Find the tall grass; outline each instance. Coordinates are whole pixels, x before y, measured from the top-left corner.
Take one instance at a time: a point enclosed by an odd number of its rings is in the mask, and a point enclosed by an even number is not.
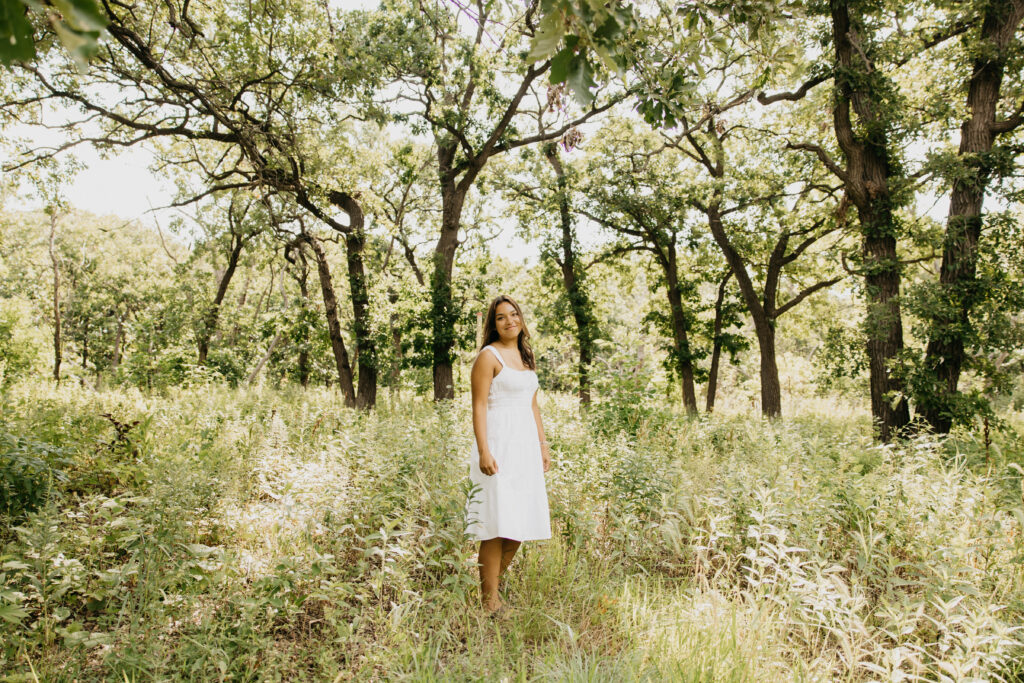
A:
[[[1013,680],[1021,676],[1024,540],[1020,442],[1005,436],[987,446],[965,435],[943,440],[925,436],[893,446],[874,446],[864,416],[831,417],[821,408],[772,423],[740,414],[687,418],[665,409],[646,410],[638,423],[627,414],[630,405],[606,406],[581,419],[570,396],[547,396],[543,411],[555,461],[547,479],[555,538],[524,546],[503,587],[512,618],[493,622],[478,611],[474,547],[462,536],[470,423],[467,399],[440,405],[417,399],[361,414],[344,408],[336,392],[192,387],[159,395],[26,383],[7,389],[0,414],[0,432],[25,436],[61,455],[51,465],[63,477],[46,491],[46,503],[6,517],[0,525],[0,670],[8,680],[472,680]]]

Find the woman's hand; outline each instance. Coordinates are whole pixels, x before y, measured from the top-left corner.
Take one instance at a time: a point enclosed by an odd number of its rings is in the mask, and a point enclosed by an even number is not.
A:
[[[489,452],[484,452],[480,454],[479,461],[479,466],[482,473],[489,476],[497,474],[498,470],[498,465],[496,461]]]
[[[546,472],[550,469],[550,453],[548,444],[546,442],[541,444],[542,456],[543,471]]]

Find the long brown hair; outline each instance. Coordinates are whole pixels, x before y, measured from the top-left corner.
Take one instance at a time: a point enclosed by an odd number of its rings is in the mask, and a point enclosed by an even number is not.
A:
[[[534,353],[529,343],[530,334],[528,330],[519,304],[510,296],[501,293],[492,301],[487,312],[483,328],[481,349],[501,338],[496,328],[496,309],[499,304],[506,302],[514,307],[519,317],[521,328],[516,342],[525,367],[529,369],[536,369]]]

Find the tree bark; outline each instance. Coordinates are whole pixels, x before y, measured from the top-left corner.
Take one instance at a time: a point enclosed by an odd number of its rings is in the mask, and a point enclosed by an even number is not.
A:
[[[61,350],[62,343],[61,338],[60,280],[59,260],[57,256],[55,247],[57,228],[57,212],[56,208],[51,208],[50,219],[49,250],[53,276],[53,284],[52,295],[54,322],[53,346],[54,350],[53,378],[58,384],[60,380],[60,368],[62,359]]]
[[[842,175],[848,197],[857,209],[862,237],[862,252],[867,301],[867,348],[869,360],[872,414],[883,442],[891,441],[909,422],[909,409],[902,380],[892,374],[892,367],[903,348],[903,331],[899,296],[902,267],[897,254],[897,227],[894,216],[890,182],[892,171],[888,150],[888,126],[884,108],[871,84],[879,76],[859,45],[855,47],[858,29],[851,21],[848,0],[830,0],[834,48],[837,60],[834,118],[835,134],[848,163]],[[851,117],[851,106],[859,119],[856,132]]]
[[[297,361],[297,371],[300,383],[304,388],[308,387],[310,372],[309,346],[311,341],[308,333],[308,329],[304,324],[303,329],[303,336],[300,340],[300,348]],[[309,273],[308,264],[301,246],[299,245],[299,258],[292,263],[298,268],[295,277],[298,284],[302,301],[302,310],[306,310],[310,304],[310,296],[308,286],[308,277]]]
[[[340,385],[343,393],[346,407],[356,407],[356,400],[352,374],[347,352],[343,338],[337,311],[337,302],[327,258],[322,246],[316,237],[307,234],[304,238],[305,242],[309,244],[315,256],[328,325],[328,329]]]
[[[369,300],[363,258],[365,245],[364,216],[361,207],[354,197],[346,193],[332,193],[331,200],[348,214],[350,221],[349,229],[345,234],[347,270],[353,313],[358,381],[355,407],[366,410],[373,408],[376,402],[377,382],[377,354],[369,318]]]
[[[309,345],[311,341],[309,337],[308,330],[304,329],[304,335],[302,339],[297,361],[297,367],[298,375],[301,386],[308,388],[310,372],[310,364]],[[303,300],[303,306],[304,310],[308,306],[310,298],[307,284],[308,272],[304,270],[300,275],[299,280],[300,293]]]
[[[298,285],[301,299],[300,311],[304,312],[310,308],[310,298],[308,286],[309,267],[304,250],[302,237],[285,245],[284,258],[295,267],[292,274]],[[299,341],[299,350],[297,362],[297,372],[300,383],[304,388],[308,386],[310,372],[309,353],[310,337],[308,328],[304,323],[302,327],[302,335]]]
[[[556,175],[558,188],[562,254],[558,261],[562,274],[563,282],[576,327],[576,337],[579,350],[578,369],[578,394],[581,405],[589,405],[591,401],[589,377],[589,371],[593,356],[593,347],[596,325],[593,314],[591,302],[583,285],[583,275],[575,249],[575,237],[572,222],[565,171],[559,156],[557,143],[550,143],[545,154]]]
[[[667,288],[667,294],[670,306],[678,372],[681,381],[684,406],[688,414],[697,414],[697,407],[692,360],[692,354],[688,337],[689,324],[684,311],[678,276],[677,265],[674,243],[669,243],[667,257],[662,262],[665,271]]]
[[[962,124],[959,154],[964,173],[956,173],[952,186],[939,281],[940,306],[929,321],[930,332],[924,364],[934,373],[934,383],[925,396],[917,397],[918,409],[936,432],[947,434],[952,426],[960,374],[965,362],[965,350],[973,333],[970,316],[974,306],[982,297],[976,276],[978,246],[982,235],[982,208],[987,185],[993,174],[994,161],[987,157],[999,132],[1008,132],[1013,126],[998,130],[996,118],[1008,48],[1024,14],[1024,1],[996,0],[987,5],[981,29],[980,51],[974,61],[968,88],[967,104],[970,115]]]
[[[81,358],[81,364],[83,372],[81,382],[84,386],[84,374],[87,370],[87,364],[89,356],[88,340],[89,328],[89,319],[87,318],[82,321],[82,328],[81,339],[82,343]]]
[[[244,238],[240,235],[232,234],[232,248],[229,254],[227,266],[219,282],[214,300],[204,316],[197,336],[198,356],[198,365],[206,365],[210,340],[217,327],[221,307],[231,280],[236,270],[244,244]]]
[[[722,346],[721,335],[722,335],[724,303],[728,282],[732,275],[731,268],[726,273],[719,285],[715,306],[715,314],[713,332],[713,346],[708,380],[706,400],[706,413],[713,412],[716,398],[719,369]]]
[[[454,399],[453,369],[455,338],[455,326],[458,315],[453,299],[451,285],[455,252],[458,245],[458,232],[461,221],[461,214],[470,184],[463,182],[457,184],[450,178],[442,182],[442,219],[440,235],[434,251],[431,278],[431,311],[434,400]],[[451,175],[450,166],[455,153],[455,143],[449,145],[439,145],[438,154],[442,175]]]
[[[389,323],[391,335],[392,349],[394,357],[391,374],[389,380],[389,396],[392,397],[400,391],[400,387],[402,366],[402,330],[399,324],[399,316],[393,307],[389,319]],[[388,294],[388,300],[392,307],[398,302],[399,297],[397,292],[393,289],[389,287]]]

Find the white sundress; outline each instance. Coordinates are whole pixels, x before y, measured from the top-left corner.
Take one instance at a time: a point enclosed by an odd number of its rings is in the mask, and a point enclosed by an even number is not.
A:
[[[482,473],[479,466],[479,453],[475,435],[471,446],[470,478],[474,486],[467,504],[467,533],[477,541],[500,537],[520,541],[547,539],[551,537],[549,511],[540,444],[531,402],[539,384],[536,373],[532,370],[516,370],[507,366],[500,353],[488,344],[487,349],[495,353],[503,368],[492,380],[488,397],[486,419],[487,444],[498,465],[498,473],[490,476]]]

